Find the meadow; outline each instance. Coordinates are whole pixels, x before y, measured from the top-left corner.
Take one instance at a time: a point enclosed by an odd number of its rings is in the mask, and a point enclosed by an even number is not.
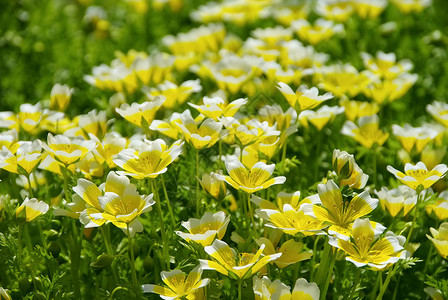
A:
[[[41,0],[2,1],[0,15],[0,299],[322,299],[448,299],[448,186],[447,182],[448,108],[448,5],[442,0],[325,0],[313,1],[241,0],[210,1],[200,0]]]

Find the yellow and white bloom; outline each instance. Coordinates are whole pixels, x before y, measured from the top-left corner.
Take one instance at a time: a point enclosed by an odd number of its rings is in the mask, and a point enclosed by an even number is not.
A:
[[[346,121],[343,126],[341,133],[348,136],[351,136],[352,138],[363,146],[370,149],[375,145],[382,146],[388,138],[389,134],[382,131],[379,127],[379,119],[377,115],[370,116],[366,116],[362,117],[358,120],[358,125],[350,121]]]
[[[58,83],[52,87],[50,98],[50,109],[52,109],[60,111],[65,111],[70,102],[74,89],[69,87],[68,85],[62,85]]]
[[[410,71],[413,67],[412,62],[408,60],[402,60],[397,62],[395,53],[386,53],[379,51],[375,57],[365,52],[361,52],[361,56],[363,61],[364,66],[368,69],[373,73],[385,78],[390,79],[396,78],[401,74]]]
[[[279,298],[281,300],[292,300],[297,299],[316,300],[320,299],[320,292],[319,288],[316,283],[312,282],[310,283],[309,284],[307,280],[303,278],[299,278],[296,282],[293,290],[292,293],[284,291],[281,294]]]
[[[220,169],[217,173],[203,174],[202,179],[200,180],[198,179],[203,189],[214,198],[220,200],[222,200],[227,194],[227,187],[226,189],[225,181],[219,179],[216,175],[217,174],[222,175],[222,171]]]
[[[174,142],[169,148],[163,140],[159,139],[151,141],[146,140],[140,144],[140,149],[137,151],[133,149],[125,149],[118,153],[113,162],[126,171],[118,171],[118,174],[123,175],[127,175],[137,179],[150,178],[154,178],[167,171],[167,166],[173,162],[182,152],[183,142],[179,141]]]
[[[340,114],[344,112],[344,107],[340,107],[336,106],[331,107],[324,105],[316,111],[311,110],[307,110],[301,111],[298,117],[300,124],[305,127],[309,127],[309,123],[313,124],[319,131],[329,122],[331,122],[336,116],[336,115]]]
[[[372,78],[371,82],[368,85],[363,91],[365,95],[373,100],[380,105],[388,103],[400,98],[405,95],[410,88],[414,85],[418,78],[418,74],[412,74],[405,72],[400,74],[396,78],[390,79],[385,79],[381,80],[377,78]]]
[[[314,204],[318,201],[317,197],[313,196],[305,198],[300,201],[300,191],[290,194],[281,192],[277,195],[276,204],[253,195],[250,200],[261,208],[256,210],[256,212],[262,219],[271,222],[266,224],[267,227],[278,229],[290,235],[295,235],[300,232],[306,236],[322,233],[322,229],[327,226],[323,223],[325,222],[307,215],[300,207],[306,203]]]
[[[182,222],[182,226],[190,233],[186,233],[179,231],[175,233],[188,242],[192,241],[196,243],[200,243],[203,247],[211,245],[215,238],[222,239],[225,234],[228,225],[230,221],[230,215],[226,217],[224,212],[221,211],[216,213],[207,212],[202,216],[200,220],[195,218],[191,218],[186,222]]]
[[[437,231],[435,228],[430,228],[430,233],[431,231],[432,237],[428,235],[427,234],[428,239],[432,241],[438,252],[443,258],[447,258],[448,256],[448,222],[443,222],[440,226]]]
[[[401,12],[407,14],[412,12],[416,12],[416,13],[420,12],[424,9],[432,4],[432,0],[392,0],[392,1],[398,8]]]
[[[152,200],[153,194],[147,196],[139,194],[135,185],[131,184],[129,178],[110,172],[107,177],[105,184],[98,187],[90,181],[83,179],[78,179],[78,185],[72,189],[90,206],[82,214],[80,219],[87,228],[100,226],[106,222],[111,222],[116,226],[125,231],[128,227],[131,235],[143,230],[143,226],[137,219],[141,214],[152,210],[151,206],[156,203]]]
[[[0,147],[3,148],[3,146],[4,146],[10,150],[11,152],[15,153],[15,152],[17,148],[20,144],[16,143],[18,142],[18,133],[16,129],[11,129],[11,130],[0,132]]]
[[[32,142],[24,141],[26,142],[19,142],[20,146],[19,146],[14,154],[8,149],[4,145],[0,153],[0,167],[10,172],[23,175],[29,175],[36,169],[42,158],[42,148],[37,140]]]
[[[16,210],[16,218],[24,218],[25,222],[29,222],[33,220],[37,217],[41,215],[46,213],[49,209],[49,205],[42,201],[39,201],[35,198],[29,199],[27,196],[23,202]]]
[[[427,144],[434,139],[438,135],[438,131],[428,127],[413,127],[407,123],[402,127],[395,124],[391,126],[394,134],[396,136],[397,136],[404,149],[409,153],[415,147],[416,152],[420,154]]]
[[[281,184],[286,181],[286,177],[282,176],[271,178],[273,171],[274,173],[275,164],[267,165],[263,162],[258,162],[249,170],[238,160],[226,160],[226,168],[228,172],[227,176],[216,174],[217,178],[225,181],[234,188],[238,190],[240,189],[251,194],[255,192],[269,187],[276,184]]]
[[[228,103],[220,97],[209,97],[205,96],[203,99],[203,105],[198,105],[191,103],[187,103],[192,107],[198,110],[199,112],[207,117],[212,119],[216,121],[221,117],[233,117],[240,107],[247,103],[247,98],[240,98]]]
[[[167,98],[162,104],[163,107],[169,109],[173,109],[182,104],[189,98],[191,94],[199,92],[203,89],[198,78],[197,80],[190,80],[184,82],[179,86],[169,81],[165,81],[164,83],[160,84],[155,88],[145,89],[147,97],[150,99],[156,99],[157,96],[163,96]]]
[[[318,185],[318,192],[320,201],[320,205],[316,204],[305,204],[301,207],[307,215],[314,217],[330,225],[327,232],[331,235],[335,235],[341,239],[347,240],[350,238],[352,225],[355,220],[368,214],[374,210],[378,204],[378,199],[371,198],[367,190],[358,195],[355,195],[350,201],[344,201],[340,190],[333,180],[329,180],[327,183]],[[374,222],[375,230],[381,230],[382,226]]]
[[[150,284],[146,284],[142,285],[143,293],[154,293],[159,295],[163,299],[184,299],[184,297],[189,300],[198,299],[203,299],[195,297],[195,293],[199,290],[208,285],[210,279],[201,279],[202,273],[202,268],[200,265],[196,267],[186,276],[181,270],[177,269],[170,271],[162,271],[161,274],[162,281],[168,286],[166,287]]]
[[[116,108],[116,112],[122,116],[125,119],[131,123],[140,127],[145,126],[149,126],[154,119],[157,112],[166,100],[163,96],[155,98],[153,101],[147,101],[141,104],[133,102],[130,106],[126,103],[122,104],[120,108]]]
[[[91,139],[95,141],[97,145],[96,149],[93,152],[98,161],[102,164],[105,162],[111,168],[113,168],[117,165],[112,161],[118,153],[126,148],[128,144],[128,139],[121,137],[120,133],[114,132],[108,132],[104,137],[102,141],[101,141],[95,136],[91,134],[89,135]]]
[[[366,116],[370,116],[378,113],[379,109],[378,104],[361,101],[350,100],[346,97],[343,97],[339,102],[340,106],[345,108],[344,112],[348,120],[353,122],[357,119]]]
[[[397,170],[388,164],[387,170],[403,183],[415,190],[420,186],[425,190],[431,186],[441,178],[445,176],[448,168],[445,164],[440,164],[435,167],[430,171],[428,170],[423,162],[418,162],[415,166],[409,163],[405,164],[404,173]]]
[[[363,173],[362,169],[356,163],[353,155],[349,154],[345,151],[340,151],[339,149],[335,149],[333,153],[332,161],[333,167],[338,177],[339,182],[340,186],[348,185],[350,188],[360,189],[364,188],[366,184],[369,177],[368,175]]]
[[[402,236],[397,236],[391,232],[387,232],[385,238],[378,238],[379,233],[375,232],[369,219],[357,219],[353,224],[351,231],[353,236],[351,240],[347,240],[330,237],[329,245],[342,249],[347,255],[346,259],[354,264],[358,267],[368,266],[374,269],[383,269],[391,265],[408,256],[408,252],[404,250],[403,245],[405,242],[406,238]]]
[[[344,28],[342,24],[336,24],[330,20],[321,19],[317,19],[313,25],[309,23],[306,19],[300,19],[291,23],[291,27],[296,33],[300,39],[308,42],[313,45],[315,45],[323,41],[330,39],[335,34],[343,32]]]
[[[107,131],[107,120],[106,111],[98,111],[95,109],[84,115],[80,115],[75,117],[72,124],[75,124],[75,127],[69,129],[64,132],[64,135],[71,137],[82,136],[87,139],[89,138],[89,133],[99,138],[103,137]]]
[[[215,240],[211,246],[204,247],[204,250],[215,260],[204,260],[200,259],[199,262],[204,270],[214,270],[222,274],[242,279],[250,277],[268,263],[278,258],[283,254],[280,253],[272,255],[261,256],[265,245],[262,245],[256,253],[239,253],[239,256],[234,249],[230,248],[228,244],[220,240]]]
[[[42,121],[47,117],[48,113],[47,109],[42,109],[40,101],[34,105],[27,103],[21,105],[19,113],[17,115],[17,120],[19,125],[21,129],[31,134],[36,134],[41,131],[40,125]]]
[[[369,18],[370,19],[374,19],[378,17],[383,11],[387,5],[388,1],[386,0],[355,0],[351,2],[354,6],[356,12],[361,18],[365,19]]]
[[[342,0],[322,0],[317,2],[315,7],[316,13],[328,20],[332,20],[336,22],[345,22],[352,14],[354,10],[352,5],[350,1]]]
[[[279,296],[290,292],[290,287],[287,286],[278,279],[272,282],[268,277],[264,276],[260,279],[259,277],[255,276],[253,278],[253,289],[255,297],[255,300],[259,300],[284,299]]]
[[[279,81],[277,87],[286,99],[291,106],[297,111],[301,111],[315,108],[323,102],[333,98],[332,93],[326,93],[323,95],[319,96],[319,92],[317,88],[313,87],[309,89],[306,85],[301,85],[295,93],[287,84]]]
[[[428,214],[431,214],[431,212],[435,212],[434,213],[439,220],[444,220],[448,219],[448,190],[447,192],[446,190],[439,194],[435,203],[427,204],[425,207]]]
[[[395,189],[389,190],[385,187],[382,187],[380,191],[375,191],[380,201],[381,207],[386,210],[394,217],[403,209],[403,216],[407,215],[417,203],[417,194],[414,190],[404,184]]]
[[[41,146],[53,159],[67,167],[68,166],[79,161],[83,158],[96,147],[95,141],[88,140],[88,141],[78,137],[72,138],[62,135],[58,135],[54,136],[49,132],[47,139],[47,144],[39,140]]]
[[[427,110],[429,114],[431,114],[433,118],[446,127],[448,127],[448,104],[440,101],[434,101],[433,103],[426,106],[426,110]]]

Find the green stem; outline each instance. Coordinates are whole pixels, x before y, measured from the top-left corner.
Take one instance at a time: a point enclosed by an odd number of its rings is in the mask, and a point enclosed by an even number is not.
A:
[[[393,295],[392,300],[395,300],[397,295],[399,285],[401,277],[398,277],[395,287]]]
[[[381,287],[380,292],[377,297],[376,299],[379,300],[381,300],[383,296],[386,291],[392,277],[395,272],[395,271],[397,264],[397,263],[391,268],[390,268],[386,278],[384,282]]]
[[[358,285],[361,280],[362,273],[361,272],[361,268],[358,267],[357,270],[357,274],[355,276],[355,282],[352,288],[348,298],[347,300],[351,300],[353,297],[356,291],[356,289]]]
[[[128,249],[130,257],[130,262],[132,279],[132,283],[136,291],[138,295],[138,284],[135,266],[135,261],[133,247],[133,243],[129,228],[129,224],[127,224],[127,228],[128,244]]]
[[[374,185],[376,189],[378,185],[377,167],[377,153],[375,145],[372,149],[373,153],[373,167]]]
[[[413,209],[413,218],[410,230],[409,231],[408,235],[406,239],[404,246],[405,249],[406,247],[410,241],[410,240],[412,236],[413,231],[415,227],[416,221],[417,216],[418,206],[420,202],[420,197],[421,193],[419,193],[417,198],[417,202]]]
[[[119,286],[115,288],[110,295],[108,299],[112,300],[116,298],[113,297],[116,292],[121,290],[128,291],[128,289],[124,287],[120,286]]]
[[[325,244],[324,249],[321,255],[321,260],[315,277],[314,280],[319,286],[321,289],[321,285],[324,284],[325,275],[328,270],[328,259],[331,246],[328,242],[328,240],[326,240]]]
[[[176,226],[176,221],[173,212],[168,195],[165,184],[163,175],[161,173],[161,178],[164,195],[164,196],[166,200],[169,213],[171,222],[174,229]]]
[[[240,278],[238,281],[238,300],[241,300],[242,298],[242,281]]]
[[[200,218],[200,204],[199,185],[199,150],[195,149],[196,151],[195,150],[196,172],[196,217]]]
[[[70,238],[70,242],[71,248],[70,253],[70,257],[71,265],[70,263],[73,286],[75,299],[81,299],[81,293],[79,276],[80,258],[80,254],[81,250],[78,238],[79,234],[74,220],[70,220],[72,227],[72,235]]]
[[[333,249],[330,250],[331,254],[331,259],[329,267],[327,270],[328,273],[327,274],[324,287],[325,288],[321,289],[321,295],[320,299],[322,300],[327,298],[326,297],[329,285],[333,271],[334,265],[335,265],[337,249],[336,248],[333,252]]]
[[[34,198],[34,194],[33,189],[31,183],[31,177],[30,179],[31,174],[28,174],[27,178],[29,186],[29,192],[30,198]]]
[[[222,160],[222,139],[219,139],[218,143],[219,149],[218,164],[218,168],[221,169],[223,168],[222,163],[223,163]]]
[[[42,245],[46,251],[47,247],[47,244],[43,234],[43,230],[41,225],[39,221],[36,222],[39,234],[39,236],[41,240]]]
[[[374,289],[372,291],[370,295],[370,299],[375,299],[376,291],[377,293],[378,287],[379,287],[382,276],[382,271],[378,271],[378,275],[376,280],[375,283]]]
[[[151,180],[150,183],[154,196],[154,198],[159,216],[160,225],[161,229],[162,244],[163,258],[164,261],[163,264],[165,268],[165,265],[168,270],[169,268],[169,260],[168,245],[166,237],[166,233],[165,226],[163,218],[163,215],[160,202],[158,191],[153,180]]]
[[[315,269],[317,249],[318,243],[321,237],[321,235],[320,235],[316,237],[315,240],[313,248],[313,254],[311,262],[311,268],[310,275],[311,281],[314,281]]]
[[[256,228],[256,224],[254,218],[254,212],[252,211],[250,197],[251,199],[251,194],[249,193],[247,193],[248,197],[247,196],[248,211],[250,216],[251,224],[250,228],[254,230],[255,233],[258,233],[258,230]]]
[[[105,244],[106,250],[109,255],[113,256],[115,255],[111,244],[110,239],[109,231],[106,232],[106,230],[105,226],[107,226],[107,224],[99,227]],[[118,282],[117,277],[118,279],[117,274],[115,268],[115,261],[112,261],[111,267],[112,271],[113,278],[115,283],[117,283]]]

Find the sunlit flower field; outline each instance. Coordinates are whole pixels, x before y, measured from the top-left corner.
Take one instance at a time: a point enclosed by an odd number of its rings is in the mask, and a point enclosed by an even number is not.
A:
[[[21,0],[2,3],[0,16],[0,299],[254,299],[259,300],[448,299],[448,152],[448,4],[443,0],[221,0],[217,1],[195,0]]]

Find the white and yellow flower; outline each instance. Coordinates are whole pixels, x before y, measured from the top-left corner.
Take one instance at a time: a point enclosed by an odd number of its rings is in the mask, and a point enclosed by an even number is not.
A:
[[[437,231],[435,228],[430,228],[430,233],[431,231],[432,237],[428,235],[427,234],[428,239],[432,242],[441,256],[446,259],[448,256],[448,222],[443,222],[440,226]]]
[[[375,145],[381,146],[385,143],[389,136],[389,134],[382,131],[379,127],[379,119],[377,115],[372,115],[361,117],[358,121],[358,125],[350,121],[346,121],[343,126],[341,133],[348,136],[351,136],[352,138],[363,146],[370,149]]]
[[[220,97],[209,97],[205,96],[203,99],[203,105],[198,105],[191,103],[187,103],[192,107],[198,110],[199,112],[207,117],[212,119],[216,121],[221,117],[233,117],[238,110],[243,105],[247,103],[247,98],[240,98],[228,103]]]
[[[116,108],[116,112],[122,116],[125,119],[131,123],[140,127],[145,126],[149,126],[154,119],[157,112],[166,100],[165,97],[158,97],[149,102],[147,101],[141,104],[135,102],[130,105],[126,103],[122,104],[120,108]]]
[[[338,177],[339,182],[340,186],[348,185],[350,188],[360,189],[364,188],[366,184],[369,177],[368,175],[363,173],[362,169],[356,163],[353,155],[349,154],[345,151],[340,151],[339,149],[335,149],[333,153],[332,161],[333,167]]]
[[[331,107],[324,105],[316,111],[311,110],[307,110],[301,111],[298,117],[299,121],[301,125],[307,128],[309,127],[309,123],[313,124],[319,131],[328,123],[332,121],[337,115],[343,113],[345,109],[344,107],[335,106]]]
[[[23,202],[16,210],[16,218],[22,218],[26,221],[24,222],[29,222],[33,220],[39,216],[46,213],[49,209],[49,205],[42,201],[39,201],[35,198],[29,199],[27,196]]]
[[[277,87],[286,99],[291,106],[297,111],[301,111],[315,108],[323,102],[333,98],[332,93],[326,93],[323,95],[319,96],[319,92],[317,88],[313,87],[309,89],[306,85],[301,85],[295,93],[287,84],[279,81]]]
[[[435,167],[430,171],[428,170],[423,162],[418,162],[415,166],[409,163],[405,164],[404,173],[397,170],[388,164],[387,170],[403,183],[415,190],[420,186],[425,190],[431,186],[441,178],[445,176],[448,168],[445,164],[440,164]]]
[[[417,203],[417,194],[414,190],[404,184],[395,189],[389,190],[385,187],[382,187],[380,191],[375,191],[380,201],[380,204],[382,208],[390,213],[393,218],[403,209],[403,216],[407,215]]]

